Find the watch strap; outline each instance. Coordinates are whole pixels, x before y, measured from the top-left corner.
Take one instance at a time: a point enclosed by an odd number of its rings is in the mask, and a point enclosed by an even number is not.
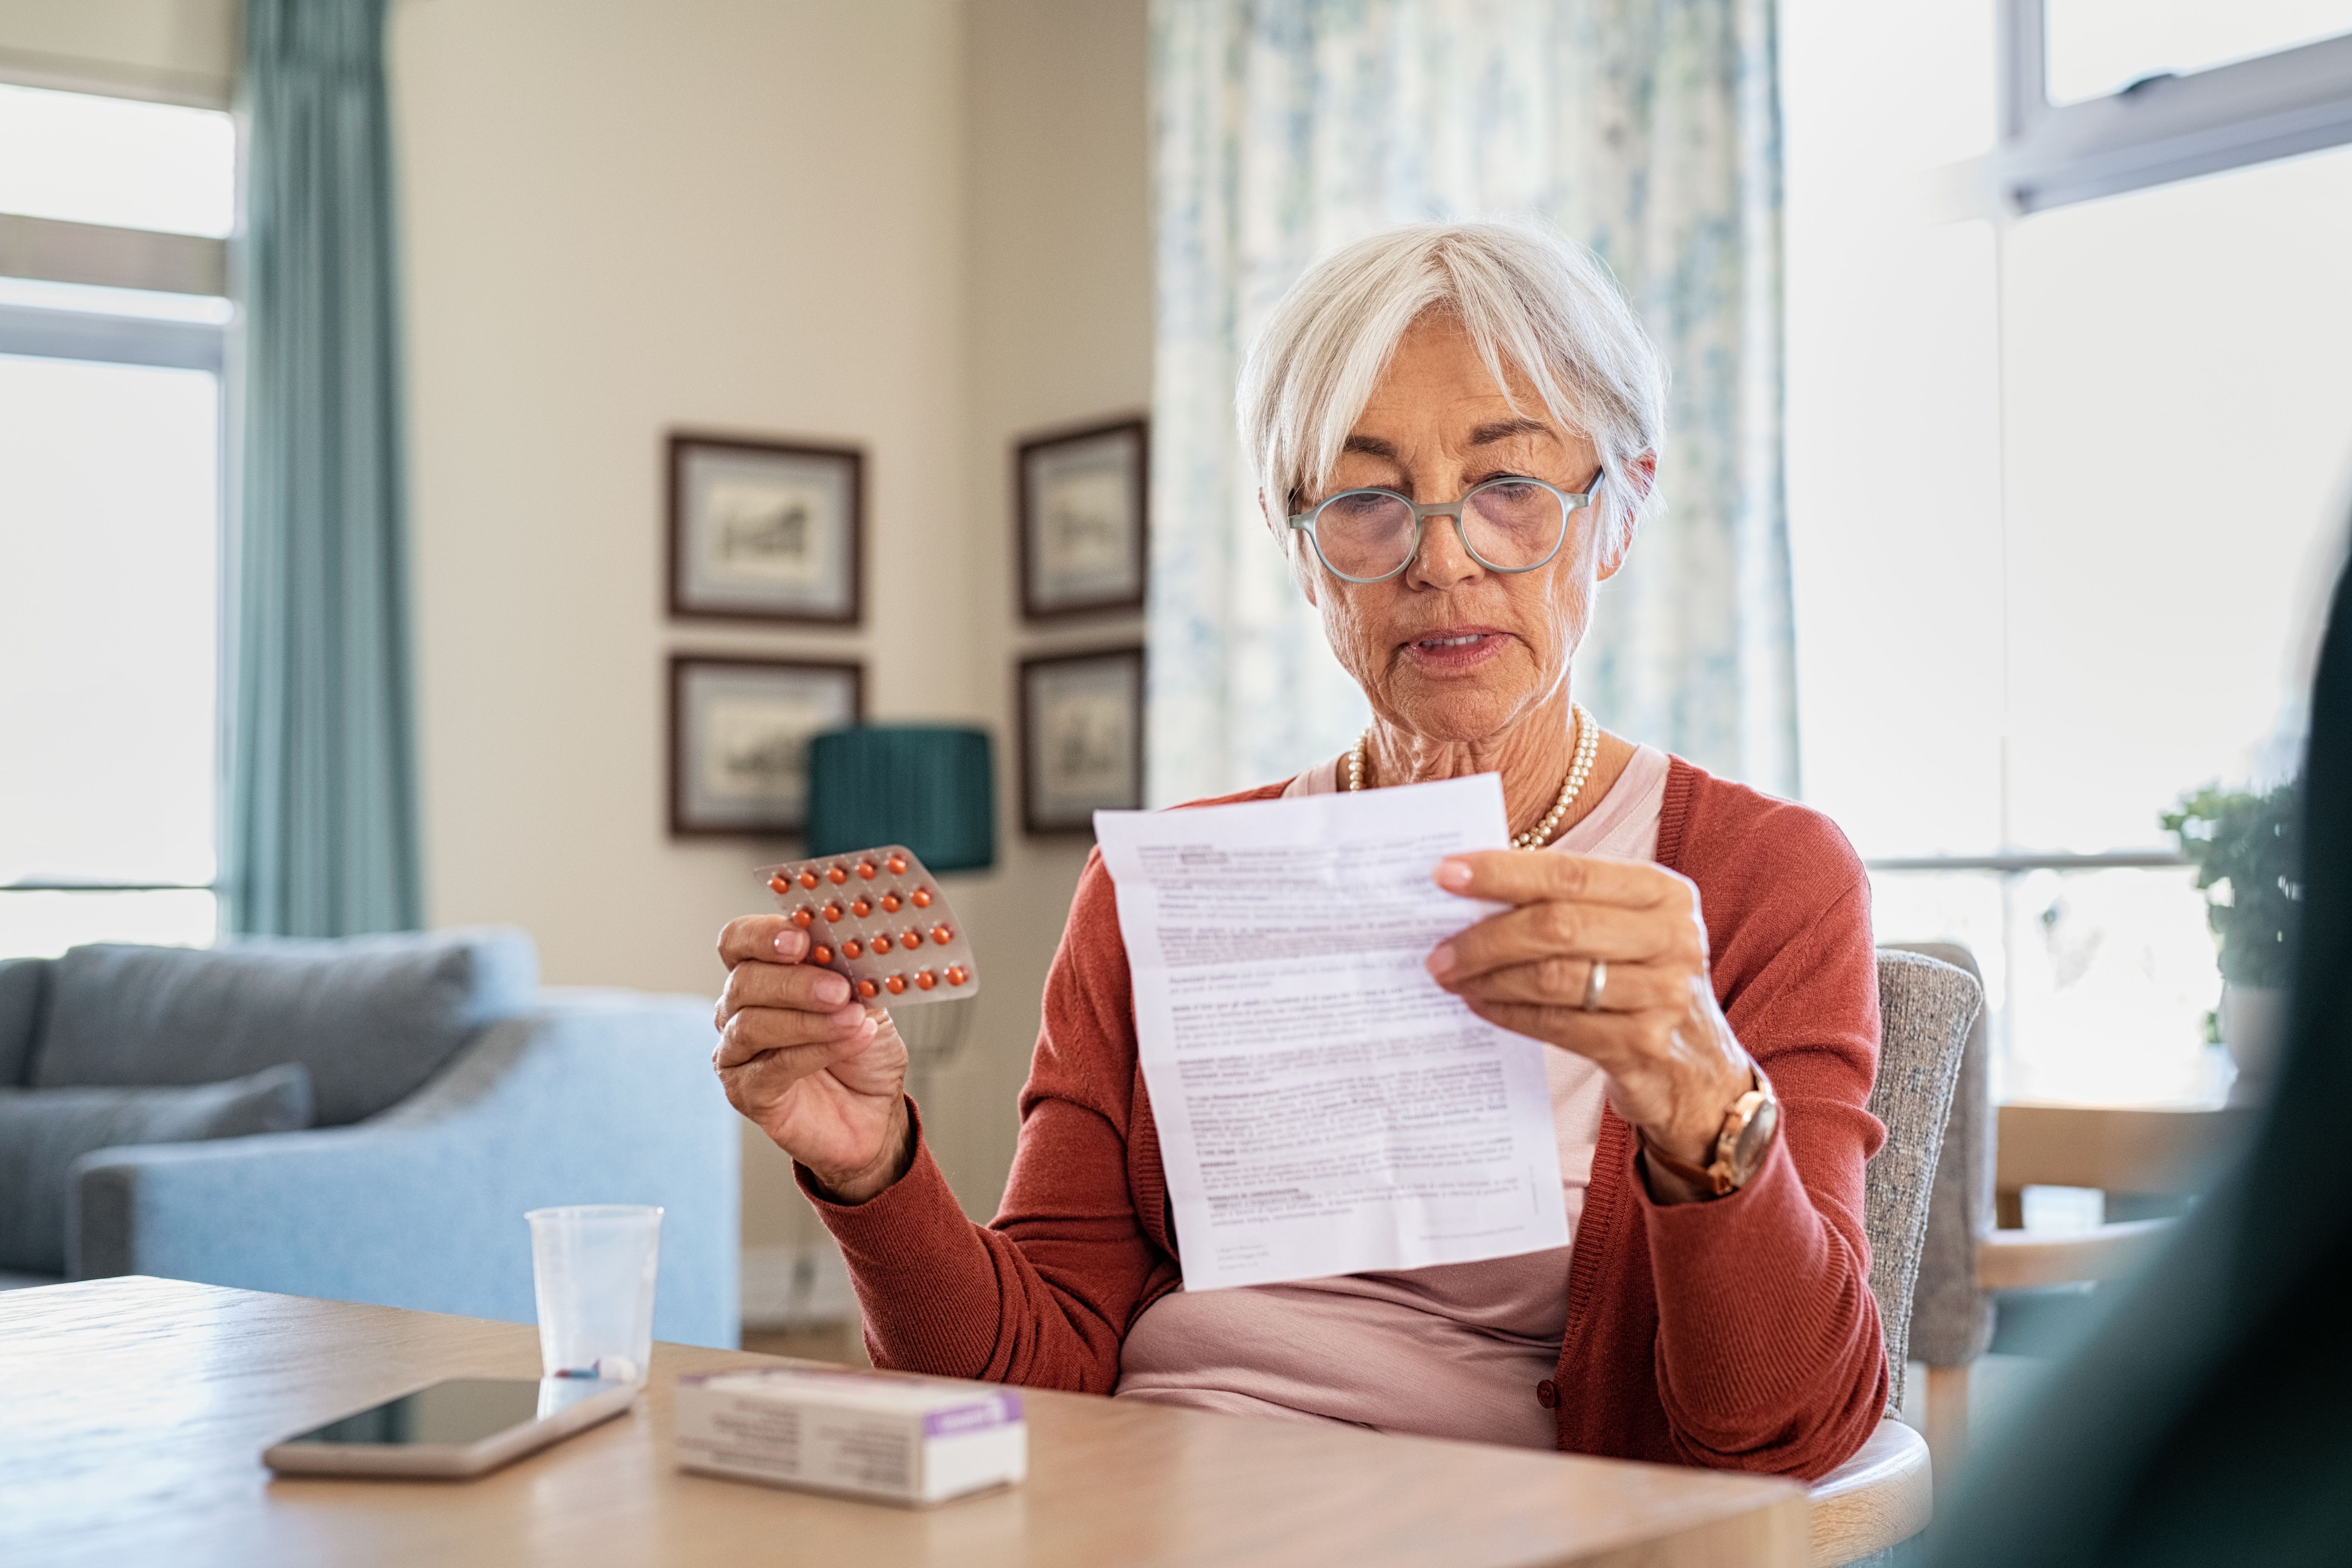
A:
[[[1766,1104],[1778,1100],[1759,1066],[1751,1062],[1751,1088],[1736,1100],[1718,1131],[1712,1163],[1704,1168],[1681,1160],[1655,1147],[1642,1129],[1635,1130],[1644,1158],[1684,1181],[1717,1198],[1738,1191],[1755,1171],[1741,1172],[1736,1159],[1740,1140]],[[1777,1137],[1777,1115],[1770,1131]]]

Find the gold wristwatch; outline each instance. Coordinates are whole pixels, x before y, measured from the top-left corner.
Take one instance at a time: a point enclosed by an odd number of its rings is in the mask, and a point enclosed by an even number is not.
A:
[[[1637,1129],[1645,1158],[1661,1168],[1716,1196],[1727,1195],[1744,1187],[1762,1167],[1778,1129],[1780,1103],[1759,1067],[1751,1062],[1752,1088],[1738,1098],[1727,1113],[1715,1144],[1713,1163],[1705,1167],[1692,1165],[1660,1151]]]

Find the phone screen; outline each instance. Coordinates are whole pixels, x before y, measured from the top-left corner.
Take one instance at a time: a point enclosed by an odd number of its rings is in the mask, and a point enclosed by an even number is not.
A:
[[[508,1429],[555,1415],[570,1405],[618,1386],[613,1382],[591,1378],[507,1379],[476,1378],[444,1381],[327,1424],[289,1440],[299,1444],[393,1446],[467,1446]]]

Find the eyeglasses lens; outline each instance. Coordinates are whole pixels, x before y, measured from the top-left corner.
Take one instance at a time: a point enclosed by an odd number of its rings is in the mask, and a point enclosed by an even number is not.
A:
[[[1331,570],[1350,577],[1374,579],[1391,574],[1402,566],[1413,546],[1414,521],[1411,507],[1397,496],[1380,492],[1347,492],[1334,498],[1318,511],[1314,524],[1316,543]]]
[[[1462,534],[1474,555],[1488,566],[1507,571],[1532,568],[1549,558],[1563,539],[1566,520],[1560,497],[1541,484],[1500,481],[1475,490],[1461,506]],[[1359,579],[1381,579],[1403,568],[1414,546],[1414,521],[1412,508],[1399,497],[1384,491],[1347,492],[1334,498],[1317,513],[1314,537],[1324,560],[1335,573]],[[1433,515],[1431,524],[1446,527],[1446,519]]]
[[[1555,551],[1563,534],[1564,516],[1561,500],[1554,491],[1540,485],[1504,481],[1474,491],[1465,507],[1465,538],[1472,552],[1488,564],[1507,570],[1529,568],[1541,563]]]

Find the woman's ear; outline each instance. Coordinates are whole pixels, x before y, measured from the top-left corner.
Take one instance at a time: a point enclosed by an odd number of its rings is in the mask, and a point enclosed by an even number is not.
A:
[[[1317,576],[1313,569],[1312,552],[1297,530],[1276,527],[1267,508],[1265,490],[1257,490],[1257,500],[1262,518],[1284,552],[1293,577],[1310,606],[1319,607]]]
[[[1628,465],[1626,479],[1634,492],[1625,505],[1623,524],[1604,542],[1599,557],[1597,574],[1599,580],[1607,581],[1620,571],[1630,554],[1633,531],[1633,514],[1648,498],[1654,485],[1656,457],[1654,451],[1645,451]]]

